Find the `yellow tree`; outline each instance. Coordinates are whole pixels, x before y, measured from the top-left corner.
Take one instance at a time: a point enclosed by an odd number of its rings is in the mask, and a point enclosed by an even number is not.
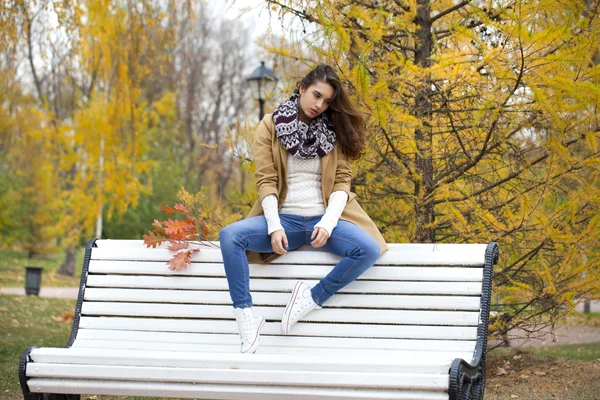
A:
[[[152,65],[164,66],[168,53],[156,48],[157,44],[172,43],[168,39],[156,40],[169,35],[172,25],[163,25],[165,5],[158,1],[66,1],[60,2],[15,0],[4,4],[2,26],[8,26],[7,37],[13,39],[12,45],[2,45],[3,57],[22,58],[32,83],[14,81],[15,86],[29,90],[37,101],[28,116],[21,110],[21,118],[30,124],[24,124],[1,144],[13,145],[11,152],[26,158],[36,153],[44,162],[16,163],[16,156],[5,164],[27,176],[36,178],[30,181],[42,184],[38,176],[46,177],[52,192],[42,192],[32,187],[27,187],[35,196],[44,196],[40,202],[21,189],[19,198],[30,202],[34,210],[39,205],[55,216],[56,224],[40,219],[67,250],[66,262],[61,269],[62,273],[73,274],[75,247],[81,237],[90,237],[94,230],[101,235],[103,211],[120,213],[136,203],[141,192],[149,189],[148,170],[151,163],[143,158],[146,144],[144,135],[151,107],[152,96],[144,97],[142,87],[151,81]],[[2,103],[16,116],[22,105],[16,97],[12,102]],[[189,2],[176,2],[173,12],[187,6]],[[27,186],[27,179],[14,178],[23,188]],[[10,199],[6,190],[5,202]],[[51,172],[40,176],[41,171]]]
[[[439,242],[498,242],[502,252],[493,289],[501,303],[502,318],[493,323],[491,332],[503,332],[518,325],[531,335],[572,308],[575,299],[599,294],[600,265],[598,255],[600,197],[599,148],[600,125],[597,116],[600,92],[598,84],[599,1],[514,0],[496,1],[407,0],[403,1],[267,0],[268,7],[282,18],[295,18],[308,33],[299,42],[312,56],[306,63],[328,62],[336,67],[369,120],[370,146],[356,170],[355,188],[390,241]],[[283,57],[294,57],[295,52],[273,46],[269,49]]]
[[[3,105],[18,102],[19,106],[0,109],[0,148],[3,155],[0,164],[0,172],[2,176],[0,183],[0,239],[4,246],[21,248],[30,258],[57,251],[55,240],[56,234],[55,227],[58,220],[52,206],[59,193],[54,183],[57,178],[49,152],[50,144],[48,133],[43,127],[47,122],[46,115],[35,108],[35,99],[7,90],[0,93],[0,101],[4,100]]]
[[[92,226],[96,236],[101,236],[103,212],[107,207],[109,216],[115,211],[122,213],[130,206],[135,206],[140,194],[150,188],[143,182],[151,163],[143,158],[145,139],[141,133],[147,123],[149,108],[142,95],[141,82],[152,73],[149,67],[156,61],[161,66],[161,59],[142,60],[148,54],[157,55],[147,31],[153,31],[158,22],[157,9],[148,2],[142,2],[135,8],[131,2],[87,1],[82,4],[73,3],[65,12],[70,18],[65,24],[67,29],[73,28],[72,50],[75,55],[68,67],[79,74],[77,85],[78,102],[72,114],[72,132],[62,135],[61,170],[65,171],[63,183],[65,189],[62,193],[63,212],[65,216],[61,221],[68,240],[67,259],[61,270],[69,275],[73,270],[75,244],[82,235],[92,236]]]
[[[104,217],[110,219],[136,207],[142,194],[147,216],[154,198],[149,193],[153,179],[161,185],[163,198],[176,196],[177,185],[185,183],[192,192],[206,185],[213,200],[234,184],[237,177],[234,161],[226,150],[223,138],[237,116],[242,115],[248,95],[243,89],[248,36],[240,23],[212,18],[207,3],[188,0],[65,0],[8,0],[1,3],[2,61],[13,67],[0,73],[2,108],[0,127],[8,126],[0,134],[0,146],[23,158],[43,148],[44,162],[19,163],[15,156],[0,161],[2,171],[19,171],[19,175],[0,182],[0,205],[7,205],[0,213],[7,221],[0,221],[1,237],[23,243],[13,228],[24,224],[16,222],[15,196],[29,203],[21,205],[55,217],[53,223],[37,217],[39,223],[50,227],[49,236],[66,249],[66,260],[61,272],[73,274],[76,245],[88,237],[102,235]],[[52,192],[43,192],[26,182],[43,182],[34,178],[42,167],[49,171]],[[30,103],[24,108],[24,98],[8,94],[26,92]],[[17,116],[27,123],[16,129],[12,121]],[[15,65],[20,65],[22,73],[17,78]],[[25,194],[24,187],[30,187],[30,193]]]
[[[38,109],[35,95],[29,93],[20,86],[18,70],[21,61],[17,57],[23,24],[20,18],[23,1],[3,1],[0,8],[0,77],[0,240],[4,246],[17,247],[26,252],[29,258],[56,251],[55,228],[57,218],[52,209],[52,204],[58,193],[55,185],[56,175],[50,151],[52,139],[47,128],[50,122],[47,114]]]

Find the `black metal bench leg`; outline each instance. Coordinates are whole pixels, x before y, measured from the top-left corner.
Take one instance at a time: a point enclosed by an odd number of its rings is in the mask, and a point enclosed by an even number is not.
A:
[[[44,393],[43,396],[43,400],[80,400],[81,395],[69,394],[48,394]]]
[[[33,393],[29,392],[23,394],[24,396],[24,400],[43,400],[43,394],[37,393]]]
[[[29,361],[30,363],[29,354],[35,347],[30,347],[24,351],[21,357],[19,364],[19,379],[23,394],[25,400],[43,400],[43,395],[38,393],[34,393],[30,392],[27,383],[26,370],[26,366]]]
[[[455,360],[450,372],[450,385],[449,396],[450,400],[483,400],[485,378],[483,373],[484,369],[483,365],[472,366],[462,360]]]

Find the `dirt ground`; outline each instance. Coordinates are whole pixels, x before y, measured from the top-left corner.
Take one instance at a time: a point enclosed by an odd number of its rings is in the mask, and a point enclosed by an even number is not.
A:
[[[503,400],[507,399],[528,400],[600,400],[600,360],[588,362],[565,359],[557,359],[549,356],[537,355],[529,352],[524,348],[520,348],[516,353],[503,355],[497,354],[489,354],[487,364],[487,375],[485,400]]]

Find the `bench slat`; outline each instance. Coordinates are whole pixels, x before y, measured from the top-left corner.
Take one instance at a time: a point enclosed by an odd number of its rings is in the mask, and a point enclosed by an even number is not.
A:
[[[388,243],[389,252],[427,252],[440,251],[444,252],[453,249],[462,251],[466,249],[473,251],[478,251],[485,252],[487,244],[473,244],[465,243],[461,244],[439,243],[434,244],[430,243]],[[100,239],[95,242],[98,248],[128,248],[149,249],[144,245],[143,240],[119,239]],[[296,250],[303,251],[316,251],[309,245],[305,245]],[[219,241],[207,241],[209,245],[216,248],[219,246]],[[167,241],[157,248],[166,249],[170,245]],[[202,248],[209,248],[205,245],[202,245]]]
[[[131,288],[169,289],[186,290],[228,290],[227,281],[221,278],[205,277],[155,276],[100,275],[90,275],[87,280],[86,287]],[[360,280],[354,282],[342,289],[337,293],[373,293],[396,294],[437,294],[460,295],[481,295],[481,282],[393,282]],[[291,294],[296,281],[291,279],[251,279],[251,291],[287,292]],[[303,280],[310,286],[316,285],[319,280]]]
[[[347,307],[397,309],[433,309],[475,311],[479,311],[480,303],[480,297],[395,295],[338,294],[327,301],[327,307]],[[228,291],[179,291],[165,290],[86,288],[84,295],[85,301],[120,301],[172,303],[194,302],[192,303],[231,305],[231,299]],[[290,293],[277,293],[259,292],[253,294],[253,304],[258,305],[285,306],[290,298]]]
[[[311,322],[352,323],[394,324],[438,325],[477,326],[479,312],[425,311],[351,309],[340,309],[324,308],[310,313],[302,320]],[[139,316],[177,318],[234,319],[232,306],[227,306],[184,304],[162,304],[107,302],[88,302],[83,302],[82,315]],[[267,321],[280,321],[285,307],[254,307],[255,315],[263,316]]]
[[[323,371],[377,373],[403,373],[446,374],[453,358],[445,352],[430,352],[414,357],[407,352],[405,356],[397,359],[386,357],[357,357],[346,355],[333,359],[325,355],[310,356],[306,355],[297,355],[292,358],[284,355],[254,353],[250,358],[248,354],[215,353],[156,351],[119,349],[73,348],[36,348],[31,351],[30,358],[36,363],[109,365],[114,366],[156,366],[160,367],[247,370]]]
[[[27,370],[27,377],[44,377],[86,379],[111,379],[121,381],[173,382],[211,384],[251,384],[259,386],[272,384],[272,382],[285,386],[298,386],[364,388],[402,389],[447,390],[449,385],[447,375],[443,374],[389,373],[378,373],[307,371],[267,370],[234,370],[195,368],[179,368],[124,366],[52,364],[36,363],[35,367]]]
[[[375,265],[451,265],[474,266],[483,266],[485,259],[485,246],[480,248],[465,247],[463,250],[450,247],[442,251],[389,251],[385,253],[376,261]],[[92,260],[120,260],[143,261],[161,261],[165,262],[172,258],[173,253],[166,249],[128,248],[109,248],[99,247],[93,249],[91,256]],[[337,263],[342,258],[322,250],[309,251],[297,250],[291,251],[274,261],[273,264],[309,264],[332,265]],[[193,253],[192,262],[222,262],[222,255],[220,249],[202,248],[200,252]]]
[[[351,337],[401,338],[410,339],[433,339],[472,340],[476,339],[477,327],[453,327],[397,325],[349,324],[320,324],[299,322],[292,327],[291,334],[306,336]],[[180,332],[220,333],[238,333],[238,328],[235,321],[210,320],[170,320],[151,318],[93,317],[81,317],[80,326],[86,328],[136,330],[147,331]],[[280,335],[280,324],[272,323],[266,323],[261,332],[261,335]]]
[[[199,385],[178,383],[126,382],[93,380],[79,380],[32,378],[28,383],[33,393],[99,394],[104,395],[125,395],[159,397],[204,398],[227,400],[280,400],[284,398],[288,400],[304,400],[308,397],[315,400],[340,400],[344,399],[363,400],[448,400],[448,394],[444,392],[381,390],[366,390],[337,388],[333,389],[325,388],[304,388],[275,386],[265,387],[258,387],[251,385]]]
[[[195,352],[207,352],[232,353],[236,354],[240,352],[240,344],[231,345],[197,344],[191,345],[187,343],[122,341],[94,340],[77,339],[71,347],[86,348],[121,349],[171,351],[189,352],[191,349]],[[302,347],[279,347],[267,346],[261,342],[259,354],[286,354],[290,356],[301,355],[326,355],[331,357],[348,356],[361,357],[368,356],[395,358],[400,358],[408,355],[412,357],[418,357],[428,352],[412,350],[404,351],[386,349],[386,350],[365,349],[355,348],[351,349],[345,348],[324,348]],[[471,359],[472,352],[444,351],[448,359],[462,358]]]
[[[360,276],[357,280],[397,280],[420,281],[431,281],[482,282],[483,268],[442,267],[380,266],[373,266]],[[186,269],[179,271],[170,271],[165,263],[161,261],[140,261],[136,262],[126,261],[92,260],[89,265],[89,273],[108,274],[163,275],[168,276],[225,276],[224,268],[222,263],[195,263]],[[274,278],[320,279],[331,270],[332,266],[316,265],[306,265],[302,266],[286,264],[268,265],[250,264],[250,273],[251,277]]]
[[[363,349],[386,350],[437,351],[446,351],[450,348],[454,351],[473,353],[476,341],[422,340],[396,339],[308,337],[290,336],[263,336],[261,338],[261,346],[282,347],[292,348],[296,347],[322,349],[350,349],[354,348]],[[239,337],[237,333],[220,335],[184,332],[154,332],[119,330],[89,329],[81,328],[78,332],[74,345],[80,340],[92,340],[152,342],[157,341],[164,343],[174,343],[194,345],[202,344],[211,345],[239,346]]]

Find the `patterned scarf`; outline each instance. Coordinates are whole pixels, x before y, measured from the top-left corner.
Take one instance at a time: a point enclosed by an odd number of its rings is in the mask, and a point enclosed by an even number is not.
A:
[[[276,135],[288,153],[306,159],[315,158],[316,156],[323,157],[333,149],[336,141],[336,136],[332,126],[326,113],[322,113],[317,117],[311,120],[310,124],[306,124],[299,119],[299,94],[294,94],[287,100],[283,102],[276,108],[272,114],[276,131]]]

